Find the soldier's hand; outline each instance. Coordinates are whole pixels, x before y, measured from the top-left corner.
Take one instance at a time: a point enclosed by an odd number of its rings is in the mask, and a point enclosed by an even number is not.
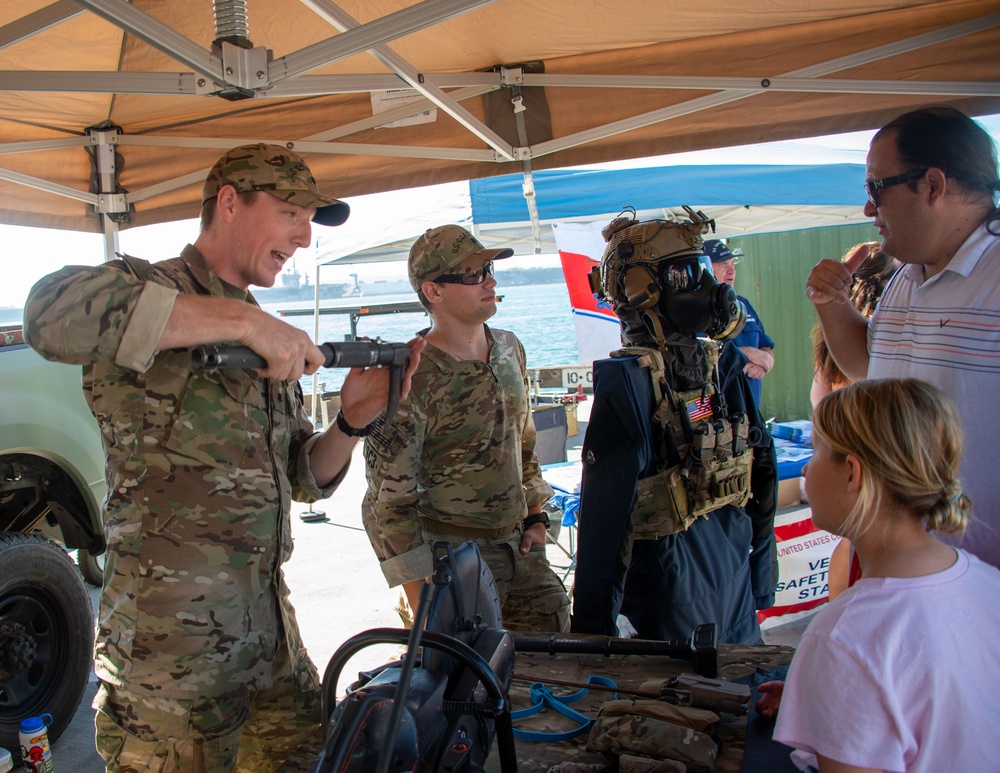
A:
[[[519,550],[520,554],[527,554],[533,545],[538,544],[545,545],[547,538],[547,529],[543,523],[536,523],[524,530],[522,534]]]
[[[420,595],[422,586],[427,582],[423,579],[404,583],[402,586],[402,593],[409,608],[409,614],[411,623],[416,618],[416,614],[419,604]]]
[[[305,374],[312,374],[324,363],[323,354],[306,333],[260,310],[259,313],[252,316],[244,335],[240,338],[240,342],[251,348],[268,362],[268,367],[260,372],[265,377],[283,380],[297,380]]]
[[[342,414],[351,427],[365,427],[387,408],[390,369],[386,367],[351,368],[341,390]],[[401,394],[401,399],[405,399],[409,394],[412,375],[419,363],[421,353],[427,341],[419,336],[407,343],[410,350],[410,360],[403,376]]]

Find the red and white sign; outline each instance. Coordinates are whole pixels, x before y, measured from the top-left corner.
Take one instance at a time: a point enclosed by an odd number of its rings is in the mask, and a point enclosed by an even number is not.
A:
[[[811,611],[828,600],[829,590],[828,575],[830,554],[842,538],[818,528],[812,522],[810,509],[806,507],[796,510],[778,514],[775,519],[775,527],[779,572],[775,604],[772,608],[756,613],[763,629],[793,621]]]

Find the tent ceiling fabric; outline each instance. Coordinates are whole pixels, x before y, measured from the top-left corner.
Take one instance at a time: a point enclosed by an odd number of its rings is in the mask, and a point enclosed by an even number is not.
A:
[[[110,121],[122,132],[98,139],[117,148],[119,192],[99,201],[104,209],[131,208],[121,228],[197,216],[202,177],[224,149],[245,141],[291,142],[305,155],[323,188],[341,197],[519,172],[525,167],[545,169],[643,156],[875,128],[908,108],[947,101],[973,114],[1000,112],[1000,18],[996,0],[868,1],[863,6],[836,0],[777,0],[764,4],[712,0],[699,4],[629,0],[424,0],[215,0],[215,7],[246,7],[248,48],[213,44],[217,34],[209,0],[6,0],[0,10],[0,223],[105,231],[95,209],[98,191],[114,193],[113,177],[92,184],[87,128]],[[506,102],[518,75],[491,70],[542,61],[544,71],[523,74],[523,89],[542,89],[552,134],[526,143],[484,122],[483,94],[497,92]],[[373,92],[416,87],[420,101],[373,118]],[[385,128],[379,124],[435,107],[432,121]],[[229,99],[216,95],[220,88],[249,98]]]

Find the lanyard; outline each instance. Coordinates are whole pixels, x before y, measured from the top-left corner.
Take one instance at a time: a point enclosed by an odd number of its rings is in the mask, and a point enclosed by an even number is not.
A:
[[[530,695],[533,705],[527,708],[511,712],[511,720],[517,720],[536,714],[546,707],[551,708],[577,723],[578,727],[565,731],[550,732],[523,730],[515,727],[513,731],[515,738],[531,741],[556,742],[566,741],[588,732],[595,720],[571,708],[567,704],[575,702],[586,696],[590,690],[583,688],[574,694],[563,696],[554,695],[550,688],[540,681],[530,685]],[[586,684],[597,684],[613,688],[618,687],[612,680],[599,676],[589,676]],[[616,691],[614,699],[619,699]]]

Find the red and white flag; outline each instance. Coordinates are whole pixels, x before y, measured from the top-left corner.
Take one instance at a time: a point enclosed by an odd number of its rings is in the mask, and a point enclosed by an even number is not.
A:
[[[591,365],[594,360],[606,358],[611,351],[621,348],[620,324],[609,303],[598,299],[592,291],[588,277],[592,267],[599,266],[605,245],[601,230],[606,223],[559,223],[553,223],[553,229],[571,304],[581,365]]]

